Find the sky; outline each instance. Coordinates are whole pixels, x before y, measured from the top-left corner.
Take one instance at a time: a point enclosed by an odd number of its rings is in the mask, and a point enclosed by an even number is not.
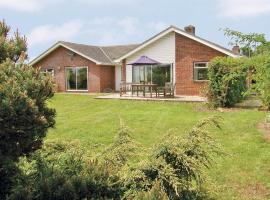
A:
[[[229,48],[229,38],[224,36],[222,29],[229,28],[246,33],[255,32],[265,34],[267,39],[270,39],[270,0],[162,0],[0,0],[0,19],[5,19],[6,23],[11,26],[14,32],[18,28],[20,33],[27,37],[29,60],[33,59],[56,42],[61,40],[92,45],[106,45],[129,44],[140,43],[171,25],[174,25],[182,29],[188,25],[194,25],[196,28],[196,35]]]

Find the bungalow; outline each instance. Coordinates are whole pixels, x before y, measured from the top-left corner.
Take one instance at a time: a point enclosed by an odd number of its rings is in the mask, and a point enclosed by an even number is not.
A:
[[[201,38],[195,35],[195,26],[188,26],[183,30],[173,26],[168,27],[168,28],[140,44],[123,45],[113,46],[93,46],[60,41],[30,62],[32,66],[41,68],[41,70],[54,76],[58,92],[102,92],[108,90],[113,90],[118,91],[120,86],[121,81],[130,82],[142,82],[164,84],[164,82],[172,82],[175,86],[175,95],[199,95],[201,89],[205,86],[207,79],[207,66],[209,61],[215,57],[222,56],[239,57],[239,49],[235,47],[232,51],[214,43]],[[157,61],[160,64],[154,65],[144,65],[136,66],[131,64],[143,56],[147,56],[150,59]]]

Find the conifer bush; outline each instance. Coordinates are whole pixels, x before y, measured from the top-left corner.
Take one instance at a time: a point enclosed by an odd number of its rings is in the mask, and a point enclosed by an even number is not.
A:
[[[10,187],[10,178],[17,173],[16,163],[20,156],[28,155],[41,147],[43,139],[46,135],[48,128],[53,127],[55,123],[55,110],[48,107],[46,103],[53,95],[53,85],[50,77],[42,75],[39,70],[22,63],[15,63],[8,59],[5,63],[0,64],[0,162],[0,198],[4,199]]]
[[[211,117],[199,123],[188,132],[185,137],[180,133],[174,131],[165,136],[162,140],[151,149],[147,151],[142,146],[137,144],[130,136],[127,127],[122,125],[114,143],[101,154],[101,158],[95,157],[89,157],[90,153],[78,143],[74,142],[68,142],[50,141],[46,142],[43,148],[20,160],[20,172],[13,180],[14,186],[8,199],[11,200],[75,199],[166,199],[170,200],[179,199],[210,199],[211,193],[203,187],[208,182],[206,169],[212,167],[213,159],[216,154],[220,155],[222,151],[207,129],[212,125],[219,127],[218,117]],[[134,156],[141,160],[139,163],[134,163]],[[142,151],[146,153],[136,153]]]

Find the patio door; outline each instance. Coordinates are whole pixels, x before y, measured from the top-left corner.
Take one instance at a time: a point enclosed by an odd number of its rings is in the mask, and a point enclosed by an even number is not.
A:
[[[87,91],[88,89],[88,67],[66,67],[66,88],[67,91]]]

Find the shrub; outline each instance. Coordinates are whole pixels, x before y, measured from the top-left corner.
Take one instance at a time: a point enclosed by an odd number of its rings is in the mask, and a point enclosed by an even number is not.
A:
[[[94,160],[88,159],[87,154],[80,146],[75,143],[71,144],[60,142],[46,143],[46,147],[33,154],[28,158],[21,159],[19,164],[21,172],[14,180],[15,185],[12,190],[12,193],[8,199],[13,200],[46,200],[53,199],[57,200],[82,199],[119,199],[121,193],[121,189],[119,185],[117,176],[113,173],[112,169]]]
[[[270,54],[263,54],[265,55],[261,55],[255,56],[249,59],[247,64],[252,71],[253,71],[252,75],[253,83],[250,89],[249,88],[249,93],[255,93],[258,95],[262,102],[265,107],[269,110],[270,108]]]
[[[110,165],[113,167],[119,168],[123,166],[132,159],[132,160],[136,160],[137,157],[140,156],[142,146],[133,139],[130,135],[130,131],[128,127],[121,121],[120,124],[120,129],[119,129],[114,141],[110,146],[103,151],[101,155],[98,154],[99,159],[102,159],[106,165]]]
[[[209,67],[209,73],[208,71],[209,80],[207,89],[206,94],[210,103],[211,103],[216,107],[228,107],[232,106],[236,103],[240,102],[244,98],[244,94],[247,90],[246,85],[246,76],[245,59],[243,58],[235,59],[237,58],[221,57],[217,57],[210,62]]]
[[[181,134],[175,134],[171,133],[165,136],[160,143],[155,146],[150,153],[146,155],[135,152],[145,150],[144,148],[139,148],[131,138],[128,129],[124,126],[122,126],[114,143],[108,148],[104,152],[99,160],[89,158],[90,153],[78,143],[74,142],[46,142],[43,148],[32,154],[30,157],[21,159],[19,164],[20,168],[20,172],[14,180],[14,186],[8,200],[51,199],[142,199],[209,199],[210,192],[204,188],[204,184],[208,182],[207,176],[205,170],[211,167],[213,162],[213,155],[221,152],[215,141],[207,131],[207,127],[212,124],[218,127],[218,117],[212,117],[201,122],[197,125],[184,137],[176,136]],[[134,163],[130,159],[136,156],[141,159],[141,163]]]
[[[53,96],[53,85],[50,78],[44,76],[36,69],[21,63],[15,63],[9,60],[8,60],[0,65],[0,198],[3,200],[10,186],[10,177],[16,173],[15,164],[19,157],[30,153],[41,147],[42,141],[46,134],[48,128],[53,127],[54,125],[55,110],[47,107],[46,102],[49,99]]]
[[[126,188],[125,191],[126,198],[135,197],[138,195],[147,195],[147,193],[140,194],[143,192],[151,192],[151,195],[156,195],[157,191],[152,191],[154,187],[158,184],[161,187],[159,195],[165,195],[170,199],[200,199],[199,197],[203,195],[203,185],[206,181],[205,169],[211,167],[213,160],[213,154],[221,153],[220,149],[216,144],[214,140],[205,129],[211,123],[217,126],[219,125],[214,117],[203,121],[193,128],[188,134],[186,138],[180,137],[173,134],[167,135],[153,150],[148,159],[140,163],[138,167],[131,168],[124,172],[122,176]]]

